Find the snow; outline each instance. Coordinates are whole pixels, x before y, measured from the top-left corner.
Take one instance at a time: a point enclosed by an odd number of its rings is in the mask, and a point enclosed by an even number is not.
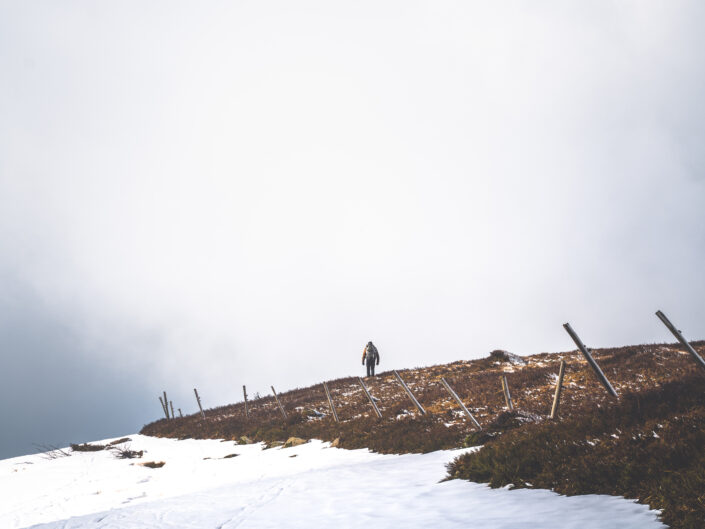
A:
[[[146,450],[140,460],[118,460],[109,452],[81,452],[51,461],[38,454],[0,461],[0,527],[7,529],[32,527],[58,529],[118,528],[193,529],[333,527],[342,528],[481,528],[485,529],[528,528],[621,528],[662,528],[655,511],[624,498],[596,495],[565,497],[546,490],[528,489],[492,489],[484,485],[458,480],[438,482],[445,477],[445,464],[466,451],[443,451],[422,455],[378,455],[365,450],[341,450],[316,440],[293,448],[264,450],[261,445],[242,445],[214,440],[171,440],[132,435],[131,450]],[[152,469],[138,465],[146,461],[166,461],[164,468]],[[222,458],[235,452],[239,457]]]

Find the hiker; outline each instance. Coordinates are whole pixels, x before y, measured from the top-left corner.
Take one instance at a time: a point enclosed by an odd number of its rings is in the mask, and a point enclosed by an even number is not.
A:
[[[379,354],[377,349],[373,343],[369,341],[363,350],[362,360],[362,364],[367,366],[367,376],[370,377],[370,376],[374,377],[375,364],[379,366]]]

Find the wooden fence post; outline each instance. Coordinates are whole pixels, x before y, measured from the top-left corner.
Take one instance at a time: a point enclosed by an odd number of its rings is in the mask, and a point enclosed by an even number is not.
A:
[[[249,413],[247,397],[246,387],[244,384],[243,387],[244,401],[246,416],[246,418],[249,419]]]
[[[462,401],[456,393],[450,386],[447,382],[444,377],[441,377],[441,381],[446,390],[449,392],[452,397],[461,408],[464,413],[474,424],[478,430],[483,430],[480,424],[474,417],[466,407]]]
[[[169,410],[168,405],[169,407],[169,402],[167,398],[167,394],[166,391],[163,391],[164,406],[167,419],[171,418],[170,417],[169,414]]]
[[[413,394],[396,370],[393,370],[393,373],[397,380],[400,384],[412,402],[420,412],[422,415],[426,415],[426,411],[423,407],[418,401]]]
[[[565,323],[563,326],[575,343],[602,384],[605,388],[613,397],[618,398],[618,394],[600,368],[592,356],[589,350],[582,342],[569,323]]]
[[[180,408],[178,408],[179,414],[180,412],[180,417],[184,418],[183,417],[183,416],[182,412]]]
[[[161,396],[158,396],[159,400],[162,407],[163,413],[165,413],[167,419],[169,418],[168,411]]]
[[[194,391],[195,395],[199,408],[202,418],[202,419],[206,420],[204,419],[206,418],[203,410],[202,407],[200,398],[196,388],[194,388]]]
[[[381,419],[382,415],[368,390],[363,381],[360,377],[357,377],[359,383],[368,399],[372,406],[378,418]]]
[[[340,422],[336,411],[334,405],[329,389],[326,382],[323,383],[323,384],[326,395],[328,400],[332,415],[333,415],[335,422],[339,423]]]
[[[687,351],[693,358],[700,367],[705,369],[705,361],[695,350],[686,339],[682,336],[681,331],[676,328],[665,315],[664,313],[659,310],[656,314],[677,339],[685,348]]]
[[[287,415],[283,407],[273,386],[270,386],[272,390],[273,394],[281,412],[285,420],[286,418],[287,420]]]
[[[174,419],[175,417],[173,403],[173,401],[170,401],[171,413],[171,418]]]
[[[508,383],[505,375],[502,375],[501,378],[502,390],[504,395],[506,406],[509,411],[513,411],[514,407],[509,390]]]
[[[554,419],[557,417],[560,398],[561,395],[566,363],[565,360],[561,360],[558,378],[555,391],[553,403],[550,416],[550,419]]]

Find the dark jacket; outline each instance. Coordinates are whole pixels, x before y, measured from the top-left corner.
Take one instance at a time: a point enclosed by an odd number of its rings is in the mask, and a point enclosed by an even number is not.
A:
[[[366,358],[370,362],[375,363],[379,366],[379,353],[377,349],[372,342],[368,342],[368,343],[363,350],[362,361],[364,365]]]

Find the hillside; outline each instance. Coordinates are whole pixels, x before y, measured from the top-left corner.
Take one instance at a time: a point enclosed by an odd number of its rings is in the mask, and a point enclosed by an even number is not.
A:
[[[367,447],[382,453],[421,452],[460,446],[468,435],[483,441],[497,433],[528,423],[545,421],[550,412],[560,362],[563,358],[567,364],[559,415],[563,420],[615,404],[614,400],[599,383],[578,351],[518,357],[495,350],[487,358],[398,371],[429,415],[422,416],[415,408],[391,372],[382,372],[376,378],[364,379],[383,416],[382,420],[377,419],[355,376],[327,382],[341,423],[333,421],[322,384],[280,393],[279,397],[288,417],[284,420],[272,395],[249,402],[250,418],[246,418],[244,402],[205,410],[206,421],[197,414],[169,420],[161,419],[145,426],[141,433],[158,437],[239,439],[244,435],[254,441],[284,441],[291,436],[332,441],[338,438],[340,447],[349,448]],[[682,380],[697,373],[694,361],[675,344],[657,344],[593,350],[593,355],[621,397],[658,388],[669,382]],[[441,376],[445,378],[484,428],[480,435],[467,420],[440,382]],[[508,413],[502,392],[500,378],[506,375],[516,412]],[[698,351],[705,351],[705,342],[693,342]]]
[[[142,434],[178,438],[215,438],[276,444],[293,436],[333,441],[343,448],[368,448],[381,453],[422,452],[483,444],[481,451],[458,460],[449,467],[450,476],[499,485],[546,487],[568,494],[605,493],[634,497],[652,507],[666,509],[663,518],[673,527],[700,527],[705,520],[704,462],[697,449],[704,442],[705,380],[690,356],[676,344],[656,344],[592,350],[594,357],[619,394],[619,400],[608,395],[578,351],[535,355],[519,358],[497,350],[483,359],[398,371],[429,414],[420,415],[390,371],[365,381],[384,418],[378,419],[354,376],[328,383],[341,423],[333,422],[322,384],[293,390],[278,395],[288,417],[284,420],[272,395],[250,402],[250,419],[245,416],[244,402],[206,410],[206,421],[198,415],[154,422],[143,427]],[[548,420],[561,359],[567,362],[558,422]],[[439,381],[442,376],[446,379],[482,426],[480,432],[468,421]],[[506,375],[515,409],[512,413],[506,409],[500,378]],[[610,473],[605,468],[588,473],[595,461],[609,461]],[[705,342],[692,342],[699,354],[705,353]],[[668,478],[668,488],[660,486]]]

